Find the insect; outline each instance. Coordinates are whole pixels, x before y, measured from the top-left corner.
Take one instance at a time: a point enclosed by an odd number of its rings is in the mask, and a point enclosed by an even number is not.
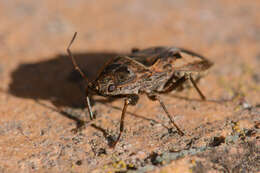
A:
[[[189,80],[200,96],[202,100],[206,99],[196,84],[200,78],[202,73],[211,67],[213,63],[204,57],[198,54],[188,50],[174,47],[158,47],[148,48],[143,50],[133,49],[131,54],[114,57],[108,61],[97,76],[95,80],[89,81],[87,77],[79,67],[73,55],[70,50],[72,44],[76,37],[77,33],[76,31],[67,49],[68,54],[72,61],[74,67],[86,81],[87,85],[86,90],[86,97],[85,97],[90,119],[93,120],[93,114],[90,103],[89,94],[89,90],[93,91],[97,94],[106,97],[119,97],[124,98],[124,106],[121,115],[120,128],[118,136],[111,146],[115,147],[119,140],[124,129],[124,119],[128,105],[136,105],[140,94],[145,94],[152,100],[158,101],[169,119],[172,125],[176,128],[179,135],[184,135],[184,134],[174,121],[171,115],[159,95],[163,93],[168,93],[184,86]],[[185,61],[183,55],[189,55],[191,61]]]

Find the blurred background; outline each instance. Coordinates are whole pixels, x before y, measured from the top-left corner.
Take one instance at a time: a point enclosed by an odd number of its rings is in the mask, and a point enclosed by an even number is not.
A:
[[[0,108],[1,118],[0,133],[2,137],[2,146],[7,146],[15,140],[11,135],[15,129],[25,128],[28,132],[27,136],[34,142],[41,139],[35,129],[47,128],[54,134],[53,138],[61,135],[56,126],[50,123],[59,123],[65,130],[71,126],[70,122],[74,117],[52,116],[53,112],[44,106],[40,106],[37,102],[42,101],[52,108],[68,107],[73,110],[84,107],[84,96],[83,87],[80,83],[81,79],[73,71],[72,65],[66,54],[66,48],[76,30],[78,35],[72,47],[72,51],[75,55],[78,62],[91,80],[99,70],[107,59],[122,53],[129,53],[132,48],[145,48],[153,46],[170,46],[183,47],[194,51],[206,56],[215,63],[208,78],[201,82],[204,93],[214,100],[228,100],[240,96],[239,104],[234,104],[232,109],[212,106],[209,110],[222,112],[215,114],[223,117],[233,115],[231,110],[242,103],[250,107],[256,107],[260,105],[260,49],[260,12],[260,1],[254,0],[249,1],[235,0],[195,0],[191,1],[185,0],[166,0],[162,1],[150,0],[102,0],[98,1],[94,0],[47,0],[41,1],[29,0],[25,1],[13,0],[0,0],[0,88]],[[8,160],[2,162],[3,169],[26,169],[31,170],[27,156],[12,152],[15,147],[19,152],[28,149],[28,153],[36,153],[26,147],[33,145],[18,132],[14,136],[19,136],[20,143],[24,144],[25,148],[16,145],[7,147],[0,157],[13,157],[13,161],[26,160],[26,162],[19,162],[18,166],[11,166]],[[48,162],[44,162],[40,156],[36,160],[32,161],[38,169],[49,167],[57,169]],[[82,162],[90,169],[97,168],[93,165],[105,165],[100,160],[95,163]],[[57,163],[55,158],[55,164],[67,170],[72,169],[65,166],[68,162]],[[119,120],[120,111],[116,110],[115,123]],[[97,112],[108,109],[101,106],[97,105]],[[116,106],[121,107],[122,102],[112,102]],[[142,106],[150,104],[147,100],[142,102]],[[171,100],[169,104],[176,105],[176,101]],[[184,94],[192,97],[192,91]],[[89,153],[94,150],[89,145]],[[178,121],[185,122],[185,118]],[[75,163],[75,158],[70,162]],[[84,120],[84,114],[80,117]],[[194,125],[198,121],[194,119]],[[135,111],[140,112],[139,108]]]
[[[139,48],[145,48],[158,45],[183,47],[201,53],[216,63],[214,73],[219,73],[219,78],[233,77],[242,83],[246,82],[239,78],[248,70],[253,72],[252,77],[259,82],[259,74],[253,71],[259,67],[259,47],[260,33],[258,21],[259,17],[258,11],[260,4],[256,1],[247,2],[230,0],[226,1],[210,1],[196,0],[191,2],[170,0],[164,1],[93,1],[71,1],[44,1],[40,2],[30,1],[1,1],[1,12],[0,42],[1,50],[0,54],[1,62],[1,68],[8,77],[11,71],[12,79],[4,78],[4,89],[9,88],[14,95],[26,97],[52,98],[63,97],[59,101],[64,101],[65,97],[70,98],[76,97],[79,93],[65,96],[68,91],[59,93],[60,87],[66,88],[66,84],[55,81],[65,77],[72,67],[66,56],[66,48],[75,31],[79,33],[72,49],[79,63],[91,79],[95,78],[95,74],[107,59],[118,54],[127,53],[134,47]],[[70,85],[66,90],[71,90]],[[38,66],[31,66],[33,63]]]

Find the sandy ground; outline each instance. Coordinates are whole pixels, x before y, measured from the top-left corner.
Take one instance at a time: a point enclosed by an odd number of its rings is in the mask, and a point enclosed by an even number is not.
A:
[[[97,1],[93,0],[57,1],[48,0],[42,1],[27,0],[26,2],[15,0],[11,1],[3,0],[0,4],[0,111],[0,172],[140,172],[260,172],[260,22],[260,2],[256,0],[247,1],[223,0],[207,0],[181,1],[172,0],[160,1],[153,0]],[[75,30],[79,33],[72,49],[79,63],[89,78],[93,79],[99,68],[110,58],[123,53],[129,53],[132,47],[143,48],[161,45],[183,47],[201,53],[215,63],[206,77],[198,85],[207,97],[208,101],[201,101],[195,90],[190,89],[161,96],[170,112],[175,115],[175,121],[186,132],[182,138],[176,133],[169,133],[165,126],[169,126],[169,121],[158,103],[149,100],[146,96],[142,96],[137,106],[130,106],[126,115],[125,130],[115,150],[110,148],[109,143],[118,135],[120,116],[124,100],[111,100],[95,95],[91,98],[97,120],[75,132],[75,128],[81,127],[83,121],[89,122],[84,104],[84,83],[74,70],[66,54],[66,48]]]

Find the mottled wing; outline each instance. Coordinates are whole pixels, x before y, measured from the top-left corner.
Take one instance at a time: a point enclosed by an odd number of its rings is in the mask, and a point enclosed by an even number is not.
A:
[[[140,50],[136,51],[129,55],[131,58],[146,66],[146,67],[150,67],[153,65],[160,59],[160,61],[166,61],[170,59],[173,60],[177,58],[180,58],[181,56],[178,48],[170,47],[151,47],[153,48],[149,48],[142,50]]]
[[[210,67],[214,64],[206,58],[201,55],[198,54],[188,50],[179,48],[182,58],[180,59],[176,59],[172,65],[174,71],[184,71],[197,72],[201,72],[206,70],[210,68]]]
[[[145,49],[143,50],[137,51],[129,55],[131,58],[139,62],[147,67],[152,67],[153,65],[153,70],[159,71],[163,71],[167,69],[166,68],[170,66],[175,72],[175,70],[188,71],[203,71],[207,69],[213,65],[214,64],[204,57],[192,51],[180,48],[172,47],[154,47],[152,48]]]
[[[106,65],[99,76],[99,80],[101,78],[108,78],[112,79],[117,86],[120,85],[124,85],[128,83],[130,83],[137,79],[138,75],[148,71],[150,70],[142,64],[126,56],[119,56],[110,60]]]
[[[205,60],[201,60],[203,61],[197,61],[190,63],[185,64],[181,63],[183,65],[180,65],[177,61],[174,65],[173,63],[174,68],[174,71],[178,71],[195,72],[201,72],[206,70],[210,68],[213,64],[212,62]]]

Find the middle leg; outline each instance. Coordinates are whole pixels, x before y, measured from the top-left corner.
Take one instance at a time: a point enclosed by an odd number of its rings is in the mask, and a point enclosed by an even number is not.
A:
[[[127,97],[124,102],[124,106],[122,111],[120,123],[120,129],[119,134],[116,140],[111,146],[113,148],[114,148],[120,139],[122,133],[124,129],[124,120],[127,108],[129,104],[134,105],[136,105],[138,101],[139,97],[137,95],[133,95],[128,97]]]
[[[183,136],[184,135],[184,131],[183,133],[182,131],[174,121],[171,116],[165,105],[158,95],[148,95],[148,97],[152,100],[157,100],[160,104],[166,114],[170,120],[170,121],[172,124],[177,130],[179,135]]]

